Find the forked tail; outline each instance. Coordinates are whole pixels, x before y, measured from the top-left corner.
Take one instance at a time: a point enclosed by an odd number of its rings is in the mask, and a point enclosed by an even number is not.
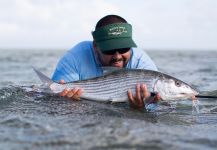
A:
[[[52,80],[41,72],[36,69],[37,68],[32,67],[33,69],[36,73],[40,79],[43,83],[44,84],[48,86],[49,86],[53,83],[54,83]]]

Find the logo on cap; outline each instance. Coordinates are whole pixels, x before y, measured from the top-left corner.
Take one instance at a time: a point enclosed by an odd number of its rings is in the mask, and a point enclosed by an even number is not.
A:
[[[127,32],[126,28],[122,26],[117,26],[119,27],[113,27],[109,29],[108,34],[109,35],[122,35],[123,33],[127,33]]]

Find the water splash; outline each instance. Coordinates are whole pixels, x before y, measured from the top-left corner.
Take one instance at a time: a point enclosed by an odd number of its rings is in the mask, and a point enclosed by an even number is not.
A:
[[[23,94],[23,90],[19,88],[13,86],[9,86],[7,87],[1,88],[0,91],[0,102],[2,102],[4,100],[8,100],[12,99],[21,94]]]
[[[0,100],[1,100],[5,99],[9,97],[13,94],[10,89],[6,88],[4,88],[0,90]]]
[[[192,102],[192,114],[199,114],[200,112],[199,104],[200,104],[199,100],[198,99],[194,99]]]

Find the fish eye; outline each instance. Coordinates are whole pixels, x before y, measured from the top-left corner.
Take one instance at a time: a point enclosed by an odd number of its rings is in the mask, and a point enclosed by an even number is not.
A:
[[[178,87],[182,86],[181,85],[181,82],[177,81],[175,81],[175,85]]]

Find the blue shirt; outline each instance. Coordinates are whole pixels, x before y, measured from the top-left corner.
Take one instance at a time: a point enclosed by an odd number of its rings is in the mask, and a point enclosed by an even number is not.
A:
[[[68,51],[66,53],[60,60],[57,65],[53,75],[52,80],[58,82],[62,79],[66,82],[69,82],[78,80],[82,80],[86,79],[103,75],[102,65],[101,64],[97,58],[93,48],[93,42],[91,41],[85,41],[78,44],[72,48]],[[127,64],[126,68],[143,69],[153,70],[157,70],[156,66],[149,56],[142,50],[136,48],[132,48],[131,51],[131,57],[128,63]]]

